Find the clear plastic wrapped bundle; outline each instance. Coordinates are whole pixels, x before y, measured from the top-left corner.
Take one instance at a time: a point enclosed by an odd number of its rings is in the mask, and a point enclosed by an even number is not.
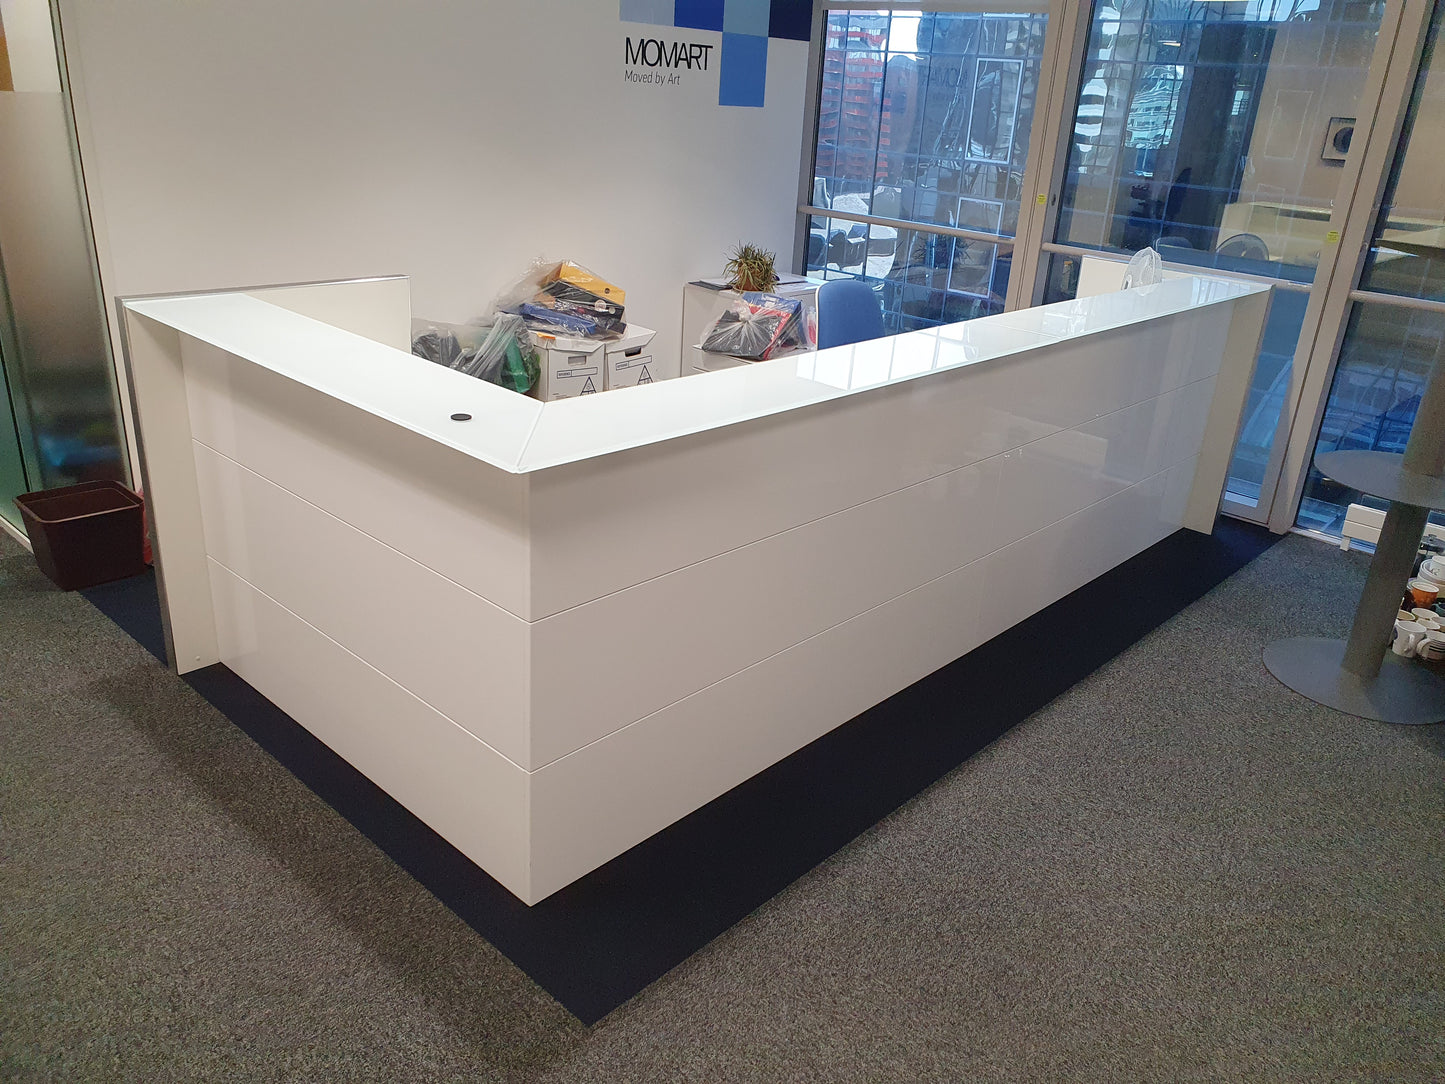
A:
[[[413,354],[472,376],[524,394],[536,384],[540,369],[540,356],[524,319],[519,315],[501,314],[491,320],[465,325],[418,322],[413,329]]]
[[[801,300],[770,294],[748,292],[738,295],[704,332],[701,343],[702,350],[753,360],[765,360],[796,349],[810,347],[810,337],[803,316],[803,306]]]
[[[625,333],[625,291],[573,261],[553,261],[538,259],[524,275],[498,297],[493,306],[493,312],[520,315],[531,330],[567,336],[614,341]]]
[[[414,325],[413,334],[412,354],[449,368],[461,353],[462,348],[455,332],[449,327],[443,327],[436,324],[424,323],[419,331]]]

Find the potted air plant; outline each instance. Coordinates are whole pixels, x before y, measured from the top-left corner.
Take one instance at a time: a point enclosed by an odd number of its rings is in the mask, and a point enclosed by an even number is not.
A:
[[[724,274],[728,277],[730,288],[742,292],[768,292],[774,289],[779,281],[776,271],[774,253],[752,244],[739,244],[732,252],[724,268]]]

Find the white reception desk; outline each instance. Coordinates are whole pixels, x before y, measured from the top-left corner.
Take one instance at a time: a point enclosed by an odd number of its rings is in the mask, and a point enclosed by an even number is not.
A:
[[[1267,288],[1201,278],[1185,279],[653,385],[543,404],[410,356],[408,282],[398,278],[122,302],[170,646],[181,673],[222,661],[527,903],[538,901],[799,748],[1182,527],[1211,530],[1269,299]]]

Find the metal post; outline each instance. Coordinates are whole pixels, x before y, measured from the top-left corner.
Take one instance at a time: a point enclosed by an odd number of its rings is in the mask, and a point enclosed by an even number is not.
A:
[[[1396,502],[1390,505],[1357,609],[1341,665],[1342,669],[1365,679],[1373,679],[1378,675],[1389,645],[1389,630],[1393,630],[1396,614],[1402,598],[1402,586],[1409,577],[1418,545],[1428,516],[1428,509]]]
[[[1445,472],[1445,338],[1436,348],[1430,379],[1417,410],[1409,440],[1403,454],[1402,465],[1405,470],[1425,475],[1438,476]]]

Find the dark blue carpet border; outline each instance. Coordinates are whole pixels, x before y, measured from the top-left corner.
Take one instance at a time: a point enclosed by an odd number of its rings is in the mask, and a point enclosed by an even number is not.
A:
[[[585,1024],[599,1020],[918,793],[1238,570],[1279,539],[1262,528],[1223,518],[1212,536],[1178,532],[1028,620],[848,722],[532,908],[528,908],[364,776],[224,666],[213,666],[186,676],[190,685]],[[93,604],[163,661],[164,648],[154,576],[149,575],[84,591]],[[1062,623],[1074,632],[1045,663],[1035,649],[1039,634]]]

